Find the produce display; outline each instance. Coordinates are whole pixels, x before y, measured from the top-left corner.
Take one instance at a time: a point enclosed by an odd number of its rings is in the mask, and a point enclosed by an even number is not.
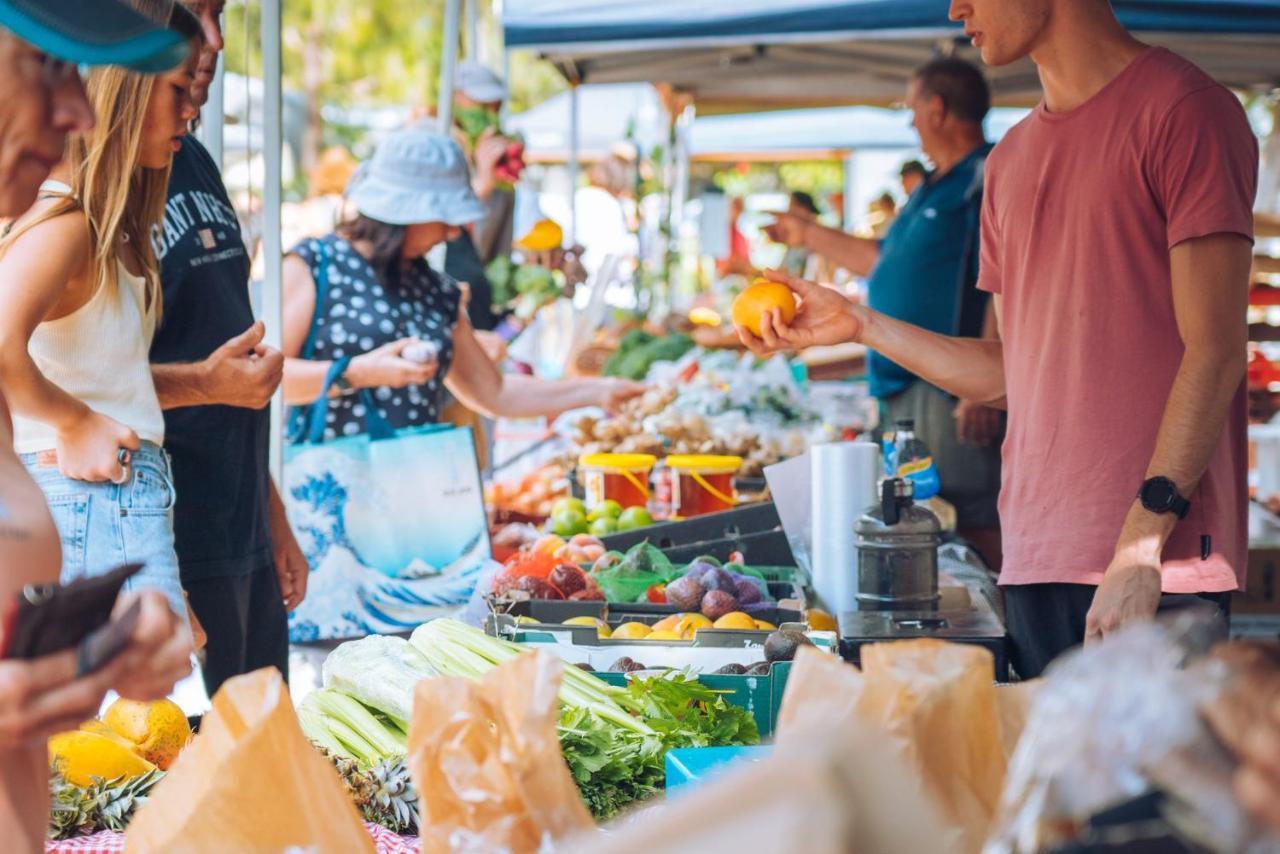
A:
[[[476,679],[524,652],[520,645],[488,636],[457,621],[441,619],[420,626],[408,641],[387,637],[361,639],[339,646],[324,664],[325,688],[310,695],[298,710],[306,734],[326,751],[342,775],[371,821],[402,826],[413,817],[411,787],[398,769],[405,747],[401,718],[418,680],[443,675]],[[579,668],[567,667],[560,687],[561,713],[559,732],[563,755],[588,807],[597,818],[607,818],[629,804],[655,795],[663,788],[665,751],[677,747],[757,744],[759,735],[752,716],[690,678],[681,675],[637,680],[624,687],[611,686]]]
[[[495,481],[486,488],[485,499],[487,506],[496,511],[514,513],[539,518],[549,517],[556,502],[569,495],[568,470],[563,464],[551,462],[525,475],[518,481]]]
[[[517,264],[510,256],[498,256],[485,267],[485,274],[492,287],[492,307],[497,311],[513,309],[517,317],[523,320],[530,320],[539,308],[559,298],[566,293],[567,284],[563,273],[537,264]]]
[[[682,333],[674,333],[659,336],[641,329],[635,329],[626,333],[619,343],[618,348],[606,362],[602,371],[603,375],[638,380],[644,380],[654,364],[661,361],[676,361],[694,348],[695,343],[689,335]]]
[[[741,366],[735,356],[690,354],[686,358],[695,371],[685,382],[661,384],[624,405],[615,417],[583,416],[574,424],[569,438],[581,456],[603,453],[647,453],[661,459],[670,455],[704,455],[742,457],[741,477],[758,479],[765,467],[807,451],[814,416],[804,409],[790,374],[765,373]]]
[[[193,735],[183,711],[175,704],[165,699],[148,704],[119,698],[98,720],[87,721],[77,730],[57,734],[49,739],[51,803],[50,838],[61,839],[90,834],[100,830],[123,830],[136,809],[140,807]]]

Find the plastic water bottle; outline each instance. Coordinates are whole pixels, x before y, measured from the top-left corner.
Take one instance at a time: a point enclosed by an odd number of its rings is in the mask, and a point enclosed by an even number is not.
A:
[[[914,421],[909,419],[897,421],[894,439],[894,461],[897,477],[912,480],[914,496],[917,500],[924,500],[937,495],[940,490],[940,482],[937,470],[930,451],[923,441],[917,438],[914,433]]]
[[[882,433],[881,442],[883,460],[884,478],[895,478],[897,474],[897,450],[895,446],[895,435],[893,431],[887,430]]]

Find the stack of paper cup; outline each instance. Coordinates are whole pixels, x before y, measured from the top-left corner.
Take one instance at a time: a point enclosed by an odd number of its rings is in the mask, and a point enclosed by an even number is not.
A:
[[[856,520],[877,502],[877,485],[883,469],[880,447],[874,443],[861,441],[816,445],[810,450],[812,495],[812,580],[815,591],[822,605],[833,614],[856,609],[857,555],[854,530]]]

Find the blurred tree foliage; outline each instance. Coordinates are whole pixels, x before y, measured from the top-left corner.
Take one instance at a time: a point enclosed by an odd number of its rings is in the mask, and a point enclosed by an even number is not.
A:
[[[310,166],[319,150],[330,144],[352,144],[353,128],[329,128],[321,112],[328,105],[346,108],[400,107],[433,111],[436,105],[443,52],[444,0],[419,0],[410,4],[399,0],[283,0],[283,72],[285,89],[303,93],[308,101],[308,125],[303,154],[304,169]],[[261,74],[260,2],[231,2],[225,12],[226,68],[235,73],[257,76]],[[526,110],[568,86],[551,65],[526,52],[513,52],[511,63],[511,106],[514,111]],[[501,57],[498,27],[488,0],[481,0],[481,31],[489,57]]]

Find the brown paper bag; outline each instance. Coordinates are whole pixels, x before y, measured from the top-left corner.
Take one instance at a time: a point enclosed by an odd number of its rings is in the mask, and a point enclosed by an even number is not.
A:
[[[560,751],[557,729],[562,662],[545,652],[533,652],[501,665],[478,682],[460,678],[425,679],[417,685],[410,728],[408,762],[416,787],[423,796],[420,805],[420,835],[423,853],[505,849],[515,854],[538,851],[545,842],[557,840],[594,826]]]
[[[989,831],[1001,794],[1006,766],[996,705],[991,653],[984,648],[926,639],[863,646],[861,654],[865,687],[858,706],[862,719],[891,735],[910,765],[917,768],[944,815],[964,832],[966,850],[979,851]]]
[[[293,847],[315,854],[374,852],[374,845],[334,768],[323,758],[302,733],[285,683],[275,668],[266,668],[227,681],[212,699],[213,710],[204,717],[200,733],[183,752],[129,826],[125,839],[126,853],[219,854],[230,852],[277,854]]]

